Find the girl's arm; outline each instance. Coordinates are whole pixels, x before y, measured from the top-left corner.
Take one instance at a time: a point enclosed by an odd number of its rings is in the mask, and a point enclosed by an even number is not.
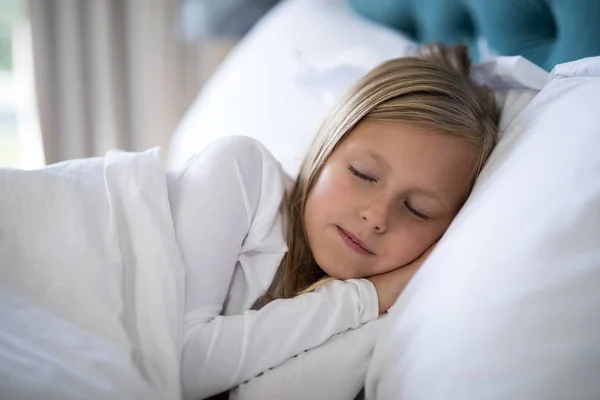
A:
[[[272,399],[301,400],[307,399],[316,400],[343,400],[354,399],[364,386],[367,372],[371,359],[376,340],[387,318],[384,314],[378,319],[370,322],[356,329],[344,332],[329,339],[320,346],[298,355],[286,361],[282,364],[240,385],[230,392],[229,400]]]
[[[185,170],[169,176],[169,193],[177,237],[186,271],[186,308],[184,345],[182,359],[182,377],[185,398],[203,398],[229,389],[305,350],[318,346],[335,334],[365,323],[378,315],[377,295],[373,285],[367,280],[332,281],[315,292],[289,299],[274,301],[259,311],[247,311],[241,315],[221,316],[225,303],[236,301],[236,293],[243,292],[252,298],[245,309],[267,288],[279,263],[286,248],[282,232],[280,207],[284,191],[283,175],[280,166],[258,142],[247,138],[233,137],[217,142],[188,163]],[[231,280],[238,260],[245,285],[239,286],[240,279]],[[253,262],[258,254],[266,261],[270,257],[273,265],[263,267]]]

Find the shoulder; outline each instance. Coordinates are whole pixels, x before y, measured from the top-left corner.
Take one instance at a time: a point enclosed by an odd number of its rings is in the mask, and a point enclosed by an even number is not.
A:
[[[278,165],[280,164],[269,151],[265,147],[261,142],[253,138],[245,136],[229,136],[220,139],[210,144],[202,154],[208,153],[209,155],[214,156],[220,161],[224,162],[237,160],[247,163],[261,163],[266,162]]]
[[[264,183],[272,183],[276,188],[279,181],[287,182],[287,177],[284,172],[281,165],[263,144],[252,138],[244,136],[229,136],[220,139],[207,146],[203,151],[197,154],[189,160],[184,167],[184,173],[193,170],[203,174],[209,175],[214,182],[227,178],[238,178],[233,180],[245,181],[252,185]]]
[[[230,136],[218,140],[209,145],[205,151],[211,153],[209,157],[214,159],[219,168],[235,167],[239,179],[245,180],[249,179],[253,181],[259,180],[262,187],[277,192],[281,191],[290,186],[291,179],[284,172],[281,164],[263,144],[254,138],[243,136]]]
[[[285,191],[290,185],[291,180],[285,173],[280,163],[262,143],[250,137],[242,136],[227,136],[212,143],[201,152],[187,162],[186,169],[193,169],[210,176],[211,180],[226,186],[239,185],[243,187],[245,197],[252,198],[255,191],[259,191],[264,199],[275,195],[275,200],[283,195]]]

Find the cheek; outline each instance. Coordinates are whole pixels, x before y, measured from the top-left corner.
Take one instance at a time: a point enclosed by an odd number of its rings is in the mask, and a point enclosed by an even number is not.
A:
[[[331,252],[330,243],[333,225],[337,225],[346,220],[349,213],[352,209],[351,199],[354,199],[350,193],[351,187],[347,178],[331,167],[322,170],[320,175],[309,193],[305,207],[304,222],[309,244],[314,258],[323,270],[330,275],[341,276],[339,271],[335,270],[337,263],[335,252]]]
[[[404,229],[398,233],[385,239],[388,239],[386,248],[388,250],[382,260],[381,272],[385,272],[406,265],[420,255],[428,247],[426,243],[427,240],[419,232],[412,229]]]
[[[386,248],[385,257],[382,257],[377,273],[387,272],[410,263],[418,257],[434,243],[440,238],[447,228],[448,224],[444,222],[436,223],[422,223],[418,221],[404,223],[405,224],[386,238]]]
[[[352,182],[342,173],[335,168],[326,166],[323,170],[309,194],[307,202],[306,213],[312,215],[306,215],[307,219],[312,219],[317,215],[321,220],[335,215],[348,207],[348,201],[353,198],[353,189]]]

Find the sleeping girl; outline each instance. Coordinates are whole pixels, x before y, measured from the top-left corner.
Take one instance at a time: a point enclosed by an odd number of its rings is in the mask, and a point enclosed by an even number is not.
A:
[[[374,319],[391,307],[465,202],[477,176],[496,142],[499,113],[491,91],[470,79],[470,64],[465,47],[435,45],[425,48],[416,56],[391,60],[375,68],[353,86],[322,124],[294,182],[288,182],[279,164],[260,143],[245,137],[231,137],[218,141],[189,161],[184,170],[169,175],[169,191],[176,232],[186,270],[186,303],[182,374],[184,399],[204,398],[224,392],[304,351],[320,346],[334,335],[358,327]]]

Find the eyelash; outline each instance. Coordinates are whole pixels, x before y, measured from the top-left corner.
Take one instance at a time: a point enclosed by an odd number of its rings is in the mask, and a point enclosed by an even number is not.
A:
[[[349,165],[348,168],[350,172],[358,178],[362,180],[374,183],[378,182],[377,181],[377,180],[357,170],[351,165]]]
[[[410,205],[408,201],[405,200],[404,203],[405,206],[409,212],[416,216],[416,217],[425,221],[427,221],[431,218],[430,217],[415,209]]]
[[[351,173],[358,178],[365,181],[375,183],[377,182],[377,180],[357,170],[351,165],[349,165],[348,168]],[[410,205],[408,201],[404,200],[404,205],[408,211],[421,220],[428,221],[430,217],[417,210]]]

